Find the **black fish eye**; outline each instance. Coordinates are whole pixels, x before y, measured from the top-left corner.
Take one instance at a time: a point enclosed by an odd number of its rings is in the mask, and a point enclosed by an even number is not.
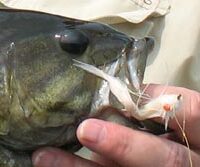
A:
[[[60,35],[58,35],[60,47],[65,51],[69,53],[76,54],[82,54],[86,49],[88,45],[89,41],[88,36],[87,38],[86,34],[82,33],[81,31],[75,30],[68,30],[64,32]]]

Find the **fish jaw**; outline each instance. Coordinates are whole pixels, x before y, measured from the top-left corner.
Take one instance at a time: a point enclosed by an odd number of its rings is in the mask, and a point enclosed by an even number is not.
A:
[[[109,106],[107,105],[115,106],[115,103],[118,107],[121,104],[123,107],[124,114],[128,117],[134,117],[139,120],[141,119],[137,112],[138,108],[135,102],[133,100],[130,91],[135,92],[133,91],[140,92],[140,87],[143,78],[140,78],[140,75],[143,76],[144,70],[146,65],[146,61],[149,50],[146,38],[142,39],[137,39],[139,40],[133,39],[130,45],[123,49],[121,53],[121,57],[115,61],[103,67],[103,69],[101,70],[94,66],[75,60],[74,61],[74,65],[94,75],[103,79],[98,90],[96,92],[93,99],[92,105],[91,112],[97,112],[103,106]],[[113,105],[110,99],[110,95],[114,95],[119,103],[115,102]],[[143,69],[138,69],[141,68]]]
[[[140,86],[142,83],[146,66],[147,58],[149,54],[153,49],[154,45],[154,39],[152,38],[144,38],[142,39],[133,39],[134,43],[133,41],[132,47],[126,56],[127,58],[127,75],[132,89],[134,89],[139,92],[140,92]]]

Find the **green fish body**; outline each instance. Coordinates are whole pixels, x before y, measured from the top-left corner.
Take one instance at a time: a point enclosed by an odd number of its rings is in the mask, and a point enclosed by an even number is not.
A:
[[[136,48],[138,43],[135,39],[115,30],[109,26],[103,24],[72,19],[38,12],[24,11],[4,9],[0,11],[0,166],[5,167],[28,167],[32,165],[29,156],[32,151],[43,146],[50,146],[61,147],[69,149],[77,145],[77,140],[75,135],[76,129],[81,120],[88,117],[91,113],[91,106],[100,84],[100,79],[73,65],[73,59],[77,60],[99,67],[108,66],[122,57],[122,52],[129,54]],[[142,39],[143,43],[140,54],[133,55],[136,60],[134,66],[137,71],[143,71],[137,75],[140,81],[142,80],[147,57],[150,47],[147,39]]]

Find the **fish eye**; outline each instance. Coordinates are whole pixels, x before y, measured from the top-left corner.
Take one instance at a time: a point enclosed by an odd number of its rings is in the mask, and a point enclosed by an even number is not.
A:
[[[57,35],[57,36],[59,39],[59,43],[61,48],[65,51],[69,53],[76,54],[82,54],[86,49],[88,45],[89,41],[88,36],[87,38],[86,34],[82,33],[81,31],[75,30],[68,30],[66,31],[60,35]]]

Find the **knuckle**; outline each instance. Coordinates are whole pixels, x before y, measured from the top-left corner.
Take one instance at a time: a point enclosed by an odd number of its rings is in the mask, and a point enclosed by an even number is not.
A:
[[[128,139],[124,136],[119,137],[121,138],[115,147],[114,149],[113,147],[113,149],[115,153],[116,156],[117,154],[117,157],[120,157],[128,155],[132,152],[131,149],[132,148],[130,144]]]
[[[166,164],[165,167],[189,167],[189,157],[188,152],[185,148],[180,145],[173,143],[171,143],[169,149],[170,147],[166,160],[168,162],[164,163]]]

